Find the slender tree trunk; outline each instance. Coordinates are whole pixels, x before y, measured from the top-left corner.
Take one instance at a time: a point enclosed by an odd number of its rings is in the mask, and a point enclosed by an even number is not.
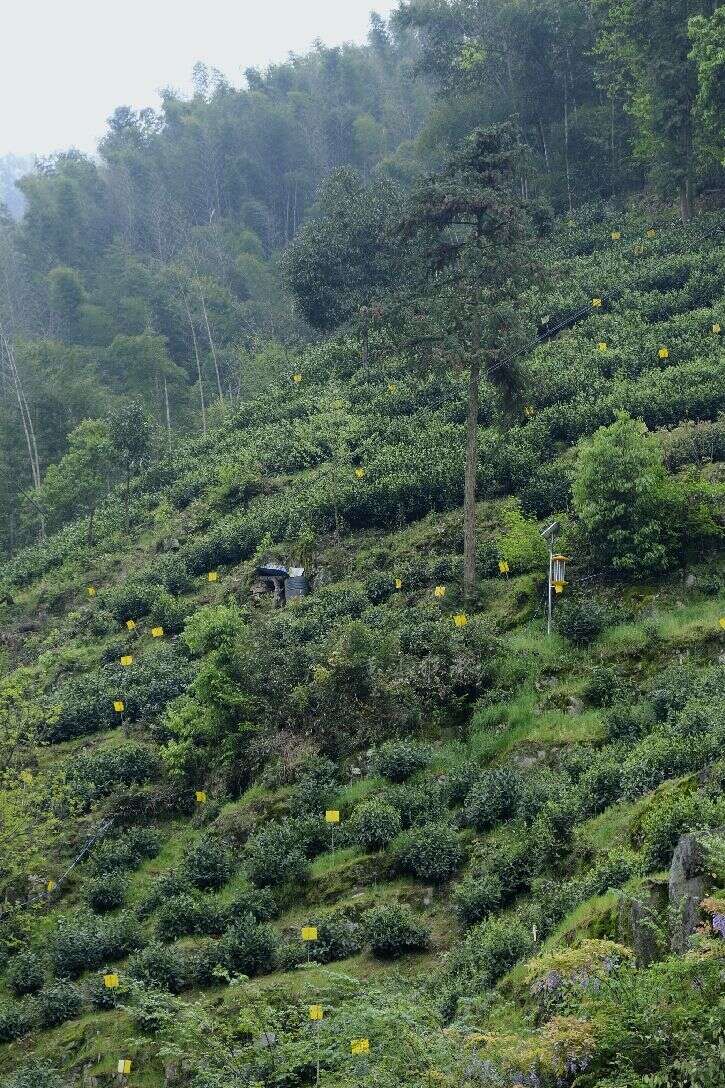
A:
[[[568,205],[569,214],[572,214],[572,201],[569,154],[569,126],[568,103],[568,89],[567,74],[565,71],[564,76],[564,131],[565,153],[565,160],[567,191]]]
[[[551,173],[549,154],[543,123],[539,118],[539,125],[546,168],[547,174]]]
[[[172,452],[172,440],[171,427],[170,412],[167,380],[164,375],[164,389],[165,411],[167,434],[170,455]]]
[[[207,430],[206,411],[204,394],[202,373],[197,338],[193,319],[186,294],[184,292],[182,296],[192,335],[193,344],[197,370],[199,385],[203,430],[204,437],[207,435]]]
[[[125,514],[125,522],[126,532],[128,532],[130,527],[130,484],[131,472],[130,463],[128,463],[126,467],[125,494],[124,498]]]
[[[478,423],[480,396],[481,362],[480,355],[480,315],[476,309],[473,319],[470,368],[469,373],[466,454],[464,493],[464,594],[467,601],[473,596],[476,584],[476,514],[478,451]]]
[[[204,295],[199,283],[198,288],[201,301],[206,329],[214,366],[219,397],[221,403],[224,404],[224,400],[216,351],[214,342],[211,331]]]

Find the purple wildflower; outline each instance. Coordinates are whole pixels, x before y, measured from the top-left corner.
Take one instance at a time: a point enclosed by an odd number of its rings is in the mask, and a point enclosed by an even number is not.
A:
[[[712,917],[712,927],[713,931],[723,937],[725,937],[725,914],[721,913],[715,913]]]

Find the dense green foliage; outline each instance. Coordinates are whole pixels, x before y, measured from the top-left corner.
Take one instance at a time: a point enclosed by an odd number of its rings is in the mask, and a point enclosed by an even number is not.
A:
[[[8,390],[28,389],[2,447],[0,500],[11,513],[0,572],[0,1079],[3,1088],[112,1083],[121,1056],[142,1088],[224,1088],[233,1081],[286,1088],[359,1085],[530,1088],[711,1088],[723,1067],[722,977],[725,933],[723,586],[725,252],[719,214],[697,206],[696,187],[710,184],[719,56],[705,11],[686,27],[677,13],[649,39],[642,4],[517,8],[468,0],[411,1],[386,25],[374,19],[368,47],[316,51],[249,78],[240,93],[201,71],[192,101],[165,96],[163,116],[115,114],[98,163],[63,156],[24,183],[29,213],[3,237],[18,263],[24,305],[2,348]],[[280,608],[256,574],[263,562],[305,567],[310,593]],[[463,582],[465,442],[476,437],[472,587]],[[551,525],[568,565],[547,636],[548,548],[541,531]],[[671,207],[631,198],[647,170],[665,194],[680,190],[698,214],[683,225]],[[673,854],[686,848],[702,883],[684,911]],[[318,338],[291,313],[276,277],[282,246],[288,286]],[[672,128],[663,129],[663,104],[681,74]],[[31,472],[19,482],[27,421]],[[672,44],[671,68],[649,62]],[[437,90],[411,81],[411,62]],[[488,238],[502,260],[477,252]]]

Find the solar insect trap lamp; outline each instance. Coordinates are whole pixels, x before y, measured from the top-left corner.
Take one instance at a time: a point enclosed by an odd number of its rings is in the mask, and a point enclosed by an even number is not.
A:
[[[559,595],[563,592],[566,582],[566,569],[567,557],[554,551],[554,542],[555,534],[559,526],[558,522],[553,522],[540,533],[546,542],[549,550],[549,571],[547,601],[547,634],[551,636],[553,603],[554,594]]]

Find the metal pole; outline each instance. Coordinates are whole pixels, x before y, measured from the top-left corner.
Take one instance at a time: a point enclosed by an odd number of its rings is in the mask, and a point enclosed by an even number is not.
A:
[[[553,564],[553,537],[549,544],[549,567],[548,590],[548,607],[547,630],[547,635],[551,636],[552,614],[552,586]]]

